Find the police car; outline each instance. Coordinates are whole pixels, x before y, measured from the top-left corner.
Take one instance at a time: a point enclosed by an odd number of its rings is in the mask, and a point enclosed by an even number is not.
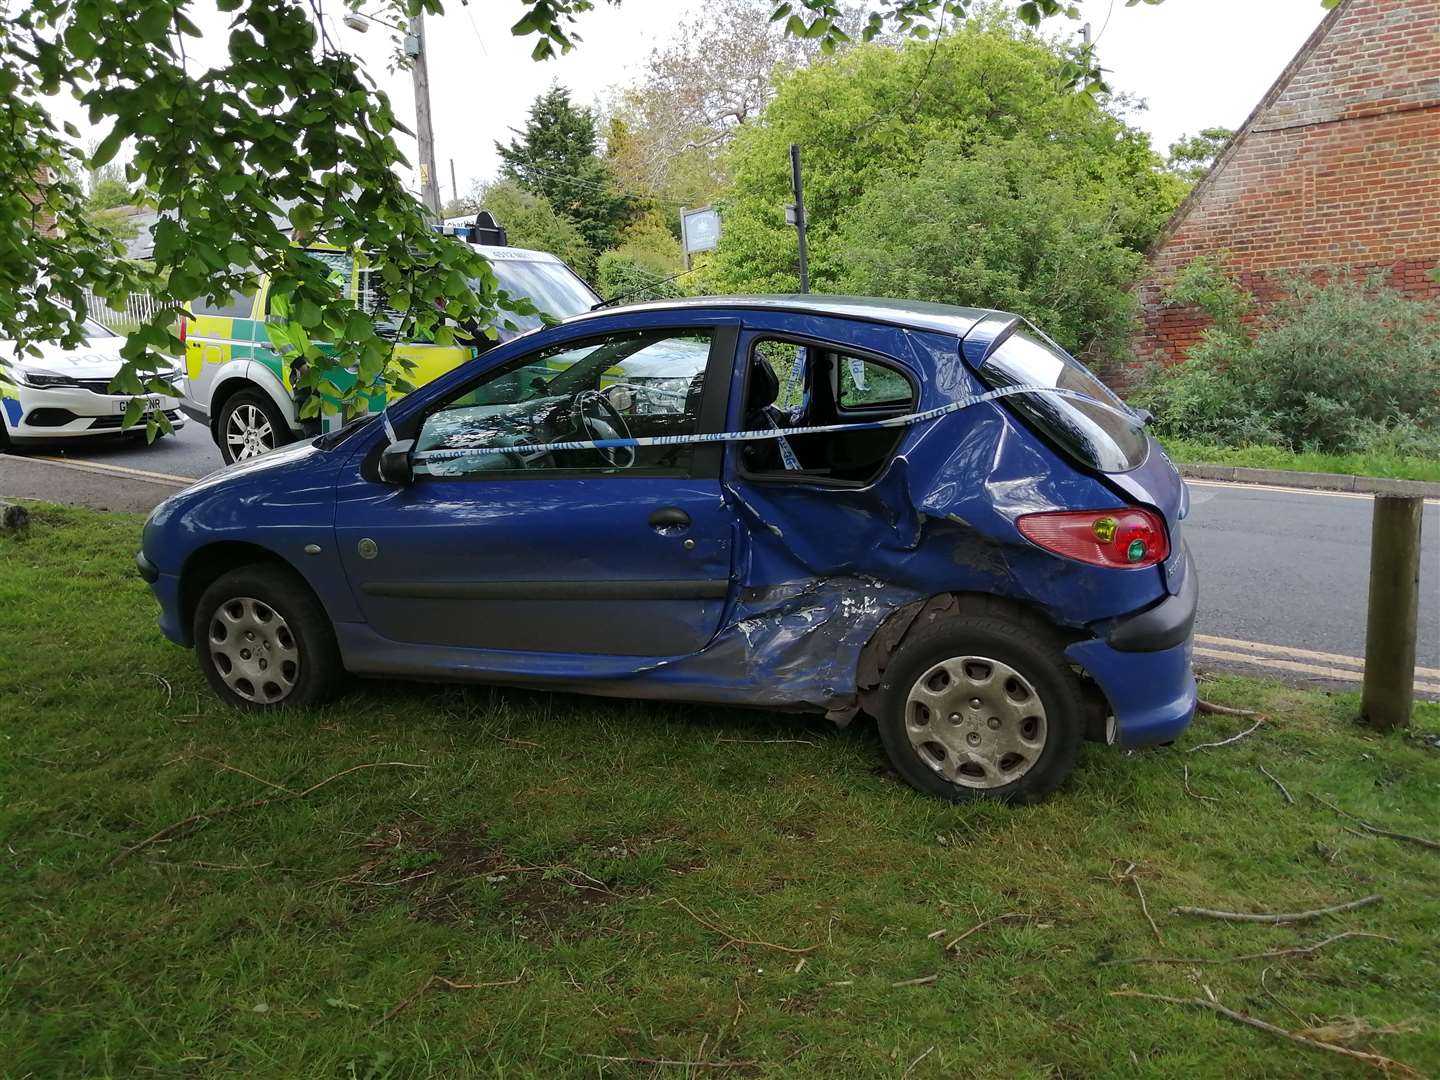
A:
[[[110,383],[124,363],[120,354],[125,338],[96,321],[88,318],[84,322],[86,338],[80,346],[70,349],[54,343],[37,344],[40,356],[20,352],[12,342],[0,342],[0,445],[48,442],[52,440],[112,436],[122,433],[143,436],[147,426],[142,422],[124,430],[122,423],[132,395],[110,393]],[[177,366],[165,379],[176,388],[176,395],[143,394],[146,411],[163,413],[177,430],[185,423],[178,398],[183,391],[183,370]]]

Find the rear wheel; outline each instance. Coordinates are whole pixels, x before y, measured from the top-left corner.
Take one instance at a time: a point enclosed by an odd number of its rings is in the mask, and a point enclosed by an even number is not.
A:
[[[892,763],[904,779],[919,790],[953,801],[987,798],[1021,803],[1037,801],[1058,787],[1072,769],[1084,731],[1085,703],[1083,688],[1053,636],[1038,625],[994,616],[958,616],[941,620],[904,641],[887,666],[881,684],[880,735]]]
[[[197,658],[209,684],[223,699],[242,708],[317,705],[335,695],[344,672],[330,621],[304,582],[289,569],[266,565],[244,567],[224,574],[204,591],[195,611],[193,630]]]
[[[265,394],[253,390],[240,390],[226,400],[219,417],[217,427],[217,439],[223,460],[227,465],[255,457],[293,441],[291,430],[280,411]]]

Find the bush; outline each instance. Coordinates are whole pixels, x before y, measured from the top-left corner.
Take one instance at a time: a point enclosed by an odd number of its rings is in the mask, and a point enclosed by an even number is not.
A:
[[[1371,450],[1403,455],[1440,456],[1440,324],[1434,304],[1407,298],[1376,279],[1337,273],[1324,280],[1297,277],[1287,282],[1284,295],[1256,317],[1254,301],[1215,262],[1199,258],[1178,275],[1167,295],[1169,301],[1201,307],[1215,322],[1178,365],[1154,372],[1134,401],[1154,412],[1158,434],[1231,446],[1260,445],[1300,452],[1345,453]]]
[[[668,276],[642,264],[635,256],[617,250],[604,253],[598,261],[596,278],[597,290],[605,300],[611,300],[625,297],[637,301],[680,297],[684,293],[676,282],[667,280]]]

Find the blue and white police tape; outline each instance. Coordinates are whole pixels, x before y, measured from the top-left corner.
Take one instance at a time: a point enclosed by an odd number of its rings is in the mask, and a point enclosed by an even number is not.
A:
[[[1078,391],[1042,385],[1017,385],[962,398],[943,406],[890,418],[852,423],[769,428],[751,431],[559,441],[531,444],[440,448],[416,451],[411,459],[417,464],[443,462],[483,455],[524,455],[560,451],[635,448],[783,439],[801,435],[840,433],[868,430],[905,427],[931,421],[977,405],[1020,394],[1039,394],[1062,397],[1087,402],[1132,422],[1139,421],[1134,413]]]

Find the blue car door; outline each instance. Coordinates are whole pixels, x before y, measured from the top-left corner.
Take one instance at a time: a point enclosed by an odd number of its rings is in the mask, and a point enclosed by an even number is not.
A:
[[[356,460],[337,490],[337,544],[358,605],[373,632],[396,642],[486,650],[654,657],[684,655],[702,649],[718,628],[729,594],[735,521],[721,493],[719,444],[576,449],[562,444],[615,437],[677,435],[722,430],[738,330],[732,321],[678,316],[673,325],[604,331],[535,351],[487,370],[432,403],[406,425],[416,438],[413,481],[405,487],[382,483],[374,472],[374,454]]]

